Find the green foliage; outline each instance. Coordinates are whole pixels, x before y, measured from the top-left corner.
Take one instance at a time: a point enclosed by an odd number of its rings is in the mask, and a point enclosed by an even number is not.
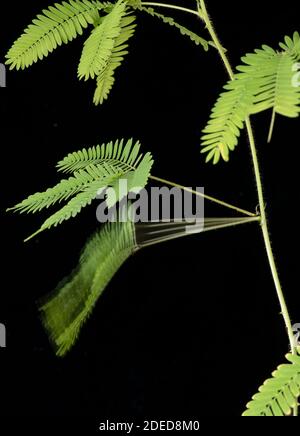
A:
[[[182,35],[187,36],[189,37],[191,41],[195,43],[197,45],[202,45],[205,51],[208,51],[209,47],[209,45],[214,46],[214,44],[210,41],[208,41],[191,31],[185,27],[179,24],[172,18],[156,12],[153,8],[147,7],[145,7],[137,5],[136,8],[137,9],[163,21],[164,23],[174,27],[178,29]]]
[[[94,100],[95,105],[102,104],[108,97],[108,95],[111,90],[115,80],[114,75],[115,70],[120,66],[123,60],[125,55],[128,53],[127,48],[128,46],[127,41],[133,36],[136,25],[132,24],[135,20],[135,16],[125,16],[121,19],[120,26],[120,34],[114,39],[113,44],[114,44],[112,50],[104,68],[98,73],[97,78],[97,85],[94,96]]]
[[[117,222],[115,223],[108,223],[99,231],[97,231],[86,245],[81,255],[79,264],[72,274],[59,285],[52,295],[48,296],[42,304],[40,308],[42,315],[43,322],[54,346],[58,356],[62,356],[66,354],[75,342],[82,326],[91,313],[97,301],[110,281],[117,271],[125,261],[136,249],[134,225],[130,222],[122,223]]]
[[[294,32],[293,37],[293,38],[288,37],[290,36],[285,36],[284,41],[279,44],[279,45],[283,51],[285,51],[290,55],[296,58],[299,58],[300,50],[300,36],[298,32]]]
[[[136,25],[131,24],[135,21],[135,17],[127,13],[127,5],[125,1],[119,0],[112,8],[109,14],[102,18],[98,26],[93,30],[91,35],[85,42],[81,58],[78,69],[78,75],[79,79],[97,79],[97,85],[93,100],[96,105],[101,104],[107,99],[115,80],[114,75],[115,70],[119,67],[128,51],[126,50],[128,46],[127,41],[133,36]]]
[[[94,27],[84,45],[78,68],[78,79],[95,79],[97,84],[94,99],[94,104],[102,104],[107,98],[113,85],[115,71],[121,64],[127,52],[128,42],[135,32],[135,16],[131,14],[134,10],[144,12],[178,29],[182,35],[188,36],[196,45],[200,45],[207,51],[210,45],[217,48],[231,77],[231,69],[225,58],[225,51],[219,44],[208,16],[204,2],[197,0],[199,16],[205,23],[216,45],[212,41],[208,41],[168,17],[156,12],[153,8],[145,7],[140,0],[118,0],[114,3],[95,0],[68,0],[43,10],[25,30],[6,55],[9,68],[24,69],[47,56],[59,46],[76,39],[90,23]],[[295,85],[294,79],[300,55],[300,36],[296,31],[292,38],[286,36],[284,42],[279,44],[280,51],[265,45],[242,58],[243,64],[237,67],[233,79],[226,84],[215,105],[202,137],[202,153],[207,153],[206,161],[217,163],[222,159],[228,162],[231,151],[237,146],[241,131],[250,116],[268,110],[273,110],[269,139],[272,135],[276,113],[293,119],[300,114],[300,87]],[[61,180],[56,186],[30,196],[9,210],[35,213],[61,202],[68,202],[46,220],[36,234],[59,224],[76,215],[109,187],[114,188],[107,192],[106,206],[112,207],[130,192],[139,192],[147,183],[153,163],[151,153],[141,155],[139,142],[121,140],[71,153],[56,165],[59,171],[72,174],[69,178]],[[63,356],[72,348],[84,323],[91,313],[97,301],[114,275],[129,256],[138,249],[135,225],[128,221],[109,223],[94,234],[83,250],[78,266],[40,306],[43,321],[58,355]],[[289,364],[281,365],[263,385],[247,406],[243,416],[287,416],[296,410],[300,391],[300,356],[288,354]],[[264,210],[264,203],[260,173],[250,127],[250,139],[261,213],[260,219],[274,282],[280,295],[281,290],[271,248]],[[151,227],[150,237],[142,247],[159,240]],[[123,179],[126,183],[126,190],[120,190],[119,183]],[[282,311],[288,327],[289,316]],[[238,209],[223,202],[214,200],[233,209]],[[159,229],[160,240],[165,239]]]
[[[141,7],[142,5],[142,0],[128,0],[128,5],[134,8]]]
[[[291,415],[293,408],[297,405],[300,394],[300,357],[289,354],[286,357],[290,364],[286,364],[279,366],[277,370],[272,374],[273,378],[267,380],[259,389],[259,393],[254,396],[252,401],[247,406],[247,411],[244,412],[243,416],[283,416]]]
[[[93,24],[94,28],[84,45],[78,69],[78,77],[86,79],[91,78],[96,79],[96,89],[94,97],[94,104],[102,104],[107,97],[114,83],[114,72],[121,64],[126,54],[127,42],[134,33],[134,23],[135,17],[129,14],[126,0],[120,0],[115,3],[84,0],[69,0],[69,3],[56,4],[43,11],[24,32],[22,36],[15,42],[6,56],[6,63],[12,68],[23,69],[42,59],[59,46],[67,43],[83,33],[88,24]],[[105,12],[104,16],[99,16],[99,11]]]
[[[125,144],[122,140],[105,144],[71,154],[58,164],[59,169],[75,172],[69,179],[63,179],[60,183],[44,192],[33,194],[9,210],[13,210],[21,212],[36,212],[49,207],[58,202],[70,199],[67,204],[47,219],[36,233],[31,237],[44,230],[56,226],[64,221],[76,216],[82,208],[89,204],[102,192],[110,186],[114,191],[108,190],[106,202],[109,207],[113,207],[117,202],[122,200],[129,192],[137,192],[146,186],[153,163],[151,153],[140,155],[140,143],[129,140]],[[127,181],[121,192],[119,186],[120,180]]]
[[[69,2],[62,2],[62,4],[55,3],[55,5],[43,10],[41,14],[37,16],[20,37],[13,45],[6,56],[7,60],[6,63],[10,65],[10,69],[16,68],[17,70],[26,68],[45,57],[59,46],[73,40],[79,35],[83,35],[83,29],[87,28],[89,24],[95,24],[99,18],[99,11],[106,5],[98,1],[90,0],[69,0]]]
[[[263,46],[263,50],[257,50],[255,55],[248,55],[242,59],[247,66],[237,68],[244,72],[250,77],[257,79],[257,85],[255,89],[253,107],[250,109],[252,114],[258,113],[268,109],[274,109],[276,113],[289,117],[298,117],[300,110],[299,106],[300,102],[300,89],[292,86],[292,80],[294,73],[293,66],[298,59],[287,52],[278,53],[266,46]]]
[[[105,68],[110,57],[114,46],[114,42],[121,32],[121,21],[126,12],[126,4],[123,0],[119,0],[109,14],[102,18],[100,24],[94,29],[89,37],[85,42],[81,58],[78,69],[78,75],[79,79],[95,78]]]
[[[206,161],[212,160],[215,164],[222,158],[227,162],[229,158],[229,152],[233,150],[238,143],[238,138],[246,120],[249,116],[269,109],[273,109],[273,115],[280,114],[289,117],[295,117],[299,115],[300,109],[300,88],[293,86],[293,78],[295,71],[293,67],[300,58],[300,39],[299,34],[295,33],[293,39],[285,37],[286,44],[280,44],[282,51],[278,52],[265,45],[251,54],[247,54],[242,60],[244,64],[238,67],[233,80],[228,82],[214,107],[208,124],[203,131],[202,142],[202,153],[208,153]]]
[[[244,127],[244,122],[249,113],[249,109],[252,105],[253,101],[253,95],[248,80],[239,79],[230,82],[224,87],[225,91],[220,96],[212,111],[211,118],[206,128],[203,130],[204,136],[202,136],[202,153],[208,152],[206,162],[209,162],[212,158],[215,165],[222,157],[225,161],[229,161],[229,150],[233,151],[238,143],[238,138],[240,134],[240,130]]]
[[[13,45],[6,56],[6,62],[11,68],[24,69],[47,56],[59,46],[68,42],[83,34],[83,30],[91,24],[95,27],[85,42],[78,68],[78,78],[87,80],[91,78],[96,80],[96,88],[93,101],[95,105],[101,104],[107,99],[115,80],[114,75],[115,71],[121,64],[127,52],[128,40],[133,36],[135,28],[135,16],[130,14],[134,10],[139,10],[161,19],[166,23],[179,29],[182,34],[187,36],[198,45],[201,44],[206,51],[212,44],[184,27],[178,24],[171,18],[155,12],[153,9],[142,7],[140,0],[119,0],[115,3],[109,2],[101,2],[97,0],[69,0],[69,2],[55,3],[55,5],[43,10],[25,30],[21,36]],[[103,15],[99,16],[99,10]]]
[[[132,140],[128,141],[124,146],[124,140],[114,142],[111,141],[107,144],[97,145],[97,146],[71,153],[62,160],[57,165],[58,170],[66,173],[70,173],[86,168],[91,165],[100,165],[105,163],[114,165],[114,167],[127,172],[137,167],[137,166],[141,159],[140,148],[140,142],[136,142],[132,147]]]

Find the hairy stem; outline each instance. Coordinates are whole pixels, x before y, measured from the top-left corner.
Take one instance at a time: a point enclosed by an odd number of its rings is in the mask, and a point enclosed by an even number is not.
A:
[[[160,7],[177,10],[189,13],[197,16],[198,17],[199,17],[198,12],[194,10],[183,7],[170,4],[161,3],[153,2],[141,2],[142,6],[147,6]]]
[[[286,326],[291,349],[293,354],[297,354],[291,319],[288,310],[283,291],[281,285],[278,272],[275,261],[271,243],[265,206],[262,182],[260,172],[260,170],[252,127],[249,118],[246,123],[249,139],[251,152],[253,160],[254,170],[258,194],[261,218],[261,226],[263,235],[268,258],[274,282],[277,292],[281,310]]]
[[[261,226],[266,250],[273,279],[277,293],[282,313],[287,331],[291,349],[293,354],[297,354],[297,350],[295,344],[291,320],[280,281],[273,253],[265,208],[262,180],[260,170],[253,131],[249,118],[246,123],[253,163],[258,196],[261,216]],[[199,15],[204,21],[211,36],[216,46],[223,61],[230,78],[233,79],[233,71],[224,49],[223,48],[217,36],[206,8],[205,0],[199,0],[199,5],[201,9]],[[294,416],[297,416],[297,407],[294,411]]]
[[[251,217],[256,217],[257,215],[255,214],[235,206],[200,192],[176,183],[163,179],[154,176],[150,176],[149,178],[160,183],[161,183],[178,188],[179,188],[187,192],[194,194],[203,198],[210,201],[227,208],[243,214],[244,215]]]

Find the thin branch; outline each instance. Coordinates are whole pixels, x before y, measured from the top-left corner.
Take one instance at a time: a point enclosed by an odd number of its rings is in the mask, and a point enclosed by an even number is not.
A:
[[[203,198],[210,201],[227,208],[243,214],[244,215],[251,217],[257,217],[257,214],[255,214],[235,206],[223,201],[202,193],[194,190],[190,188],[184,186],[167,180],[152,176],[150,176],[150,179],[171,186],[179,188],[186,191],[187,192],[194,194]]]
[[[149,6],[166,8],[170,9],[177,10],[192,14],[197,16],[198,18],[199,16],[199,15],[197,11],[183,7],[170,4],[161,3],[151,2],[141,2],[142,6]]]

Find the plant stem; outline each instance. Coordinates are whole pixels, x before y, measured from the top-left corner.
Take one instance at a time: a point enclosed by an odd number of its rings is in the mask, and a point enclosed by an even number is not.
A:
[[[231,80],[233,80],[234,76],[233,70],[231,66],[228,58],[226,54],[226,51],[222,45],[216,33],[212,22],[208,14],[205,2],[204,0],[198,0],[198,3],[201,8],[202,9],[198,12],[198,16],[204,21],[208,31],[216,47],[223,62]]]
[[[261,216],[261,225],[265,246],[272,275],[279,301],[282,313],[287,331],[291,349],[293,354],[297,354],[291,320],[280,281],[273,253],[265,208],[265,203],[264,198],[262,181],[258,159],[253,131],[250,121],[251,120],[247,118],[246,123],[253,163],[258,196]],[[217,36],[210,18],[205,4],[205,0],[199,0],[199,4],[201,8],[199,15],[204,21],[213,41],[214,42],[223,61],[230,78],[233,79],[233,71],[224,49],[221,44]],[[294,416],[297,416],[298,409],[296,407],[294,411]]]
[[[178,188],[179,188],[185,191],[196,195],[227,208],[251,217],[256,217],[257,215],[255,214],[235,206],[200,192],[176,183],[168,181],[169,180],[162,179],[151,175],[149,178],[160,183],[161,183]]]
[[[297,354],[294,337],[291,319],[288,310],[283,291],[281,285],[275,261],[271,243],[265,206],[262,182],[257,154],[253,132],[251,125],[249,118],[246,122],[250,146],[253,162],[259,202],[261,218],[261,226],[269,262],[274,282],[277,292],[282,314],[286,325],[290,346],[293,354]]]
[[[141,2],[142,6],[149,6],[160,7],[177,10],[186,12],[197,16],[198,18],[199,16],[199,15],[197,11],[183,7],[170,4],[159,3],[153,2]]]
[[[272,112],[272,116],[270,126],[268,137],[268,143],[270,143],[271,142],[274,129],[276,117],[276,112],[275,107]]]

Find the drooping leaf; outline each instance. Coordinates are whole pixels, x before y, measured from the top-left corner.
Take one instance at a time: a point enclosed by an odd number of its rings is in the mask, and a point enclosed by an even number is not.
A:
[[[146,13],[150,15],[155,18],[157,18],[163,21],[164,23],[174,27],[179,30],[182,35],[189,37],[191,41],[195,43],[197,45],[201,45],[204,49],[206,51],[208,50],[210,45],[214,46],[213,42],[207,40],[201,37],[195,33],[191,31],[182,25],[178,23],[171,17],[166,16],[160,13],[157,13],[153,8],[149,7],[142,6],[138,4],[137,3],[136,9]]]
[[[128,46],[127,41],[133,36],[135,29],[135,24],[131,24],[135,22],[135,16],[126,16],[121,19],[120,28],[120,33],[118,37],[114,39],[114,45],[109,58],[104,69],[98,74],[97,79],[97,85],[94,96],[94,100],[93,100],[96,105],[101,104],[107,99],[115,81],[114,73],[117,68],[123,63],[124,57],[128,52],[127,48]]]
[[[78,267],[74,270],[72,274],[63,281],[51,295],[47,297],[40,307],[43,322],[57,353],[58,356],[64,356],[71,348],[74,344],[84,323],[90,315],[97,301],[114,275],[129,256],[133,253],[136,248],[134,225],[129,221],[123,223],[119,222],[105,224],[103,228],[95,233],[85,247],[82,253]]]
[[[103,18],[98,26],[94,29],[89,37],[85,42],[78,68],[78,75],[79,79],[85,79],[94,78],[104,71],[111,57],[113,49],[114,49],[115,41],[121,33],[122,30],[121,23],[126,14],[126,2],[123,0],[118,0],[111,11]]]

